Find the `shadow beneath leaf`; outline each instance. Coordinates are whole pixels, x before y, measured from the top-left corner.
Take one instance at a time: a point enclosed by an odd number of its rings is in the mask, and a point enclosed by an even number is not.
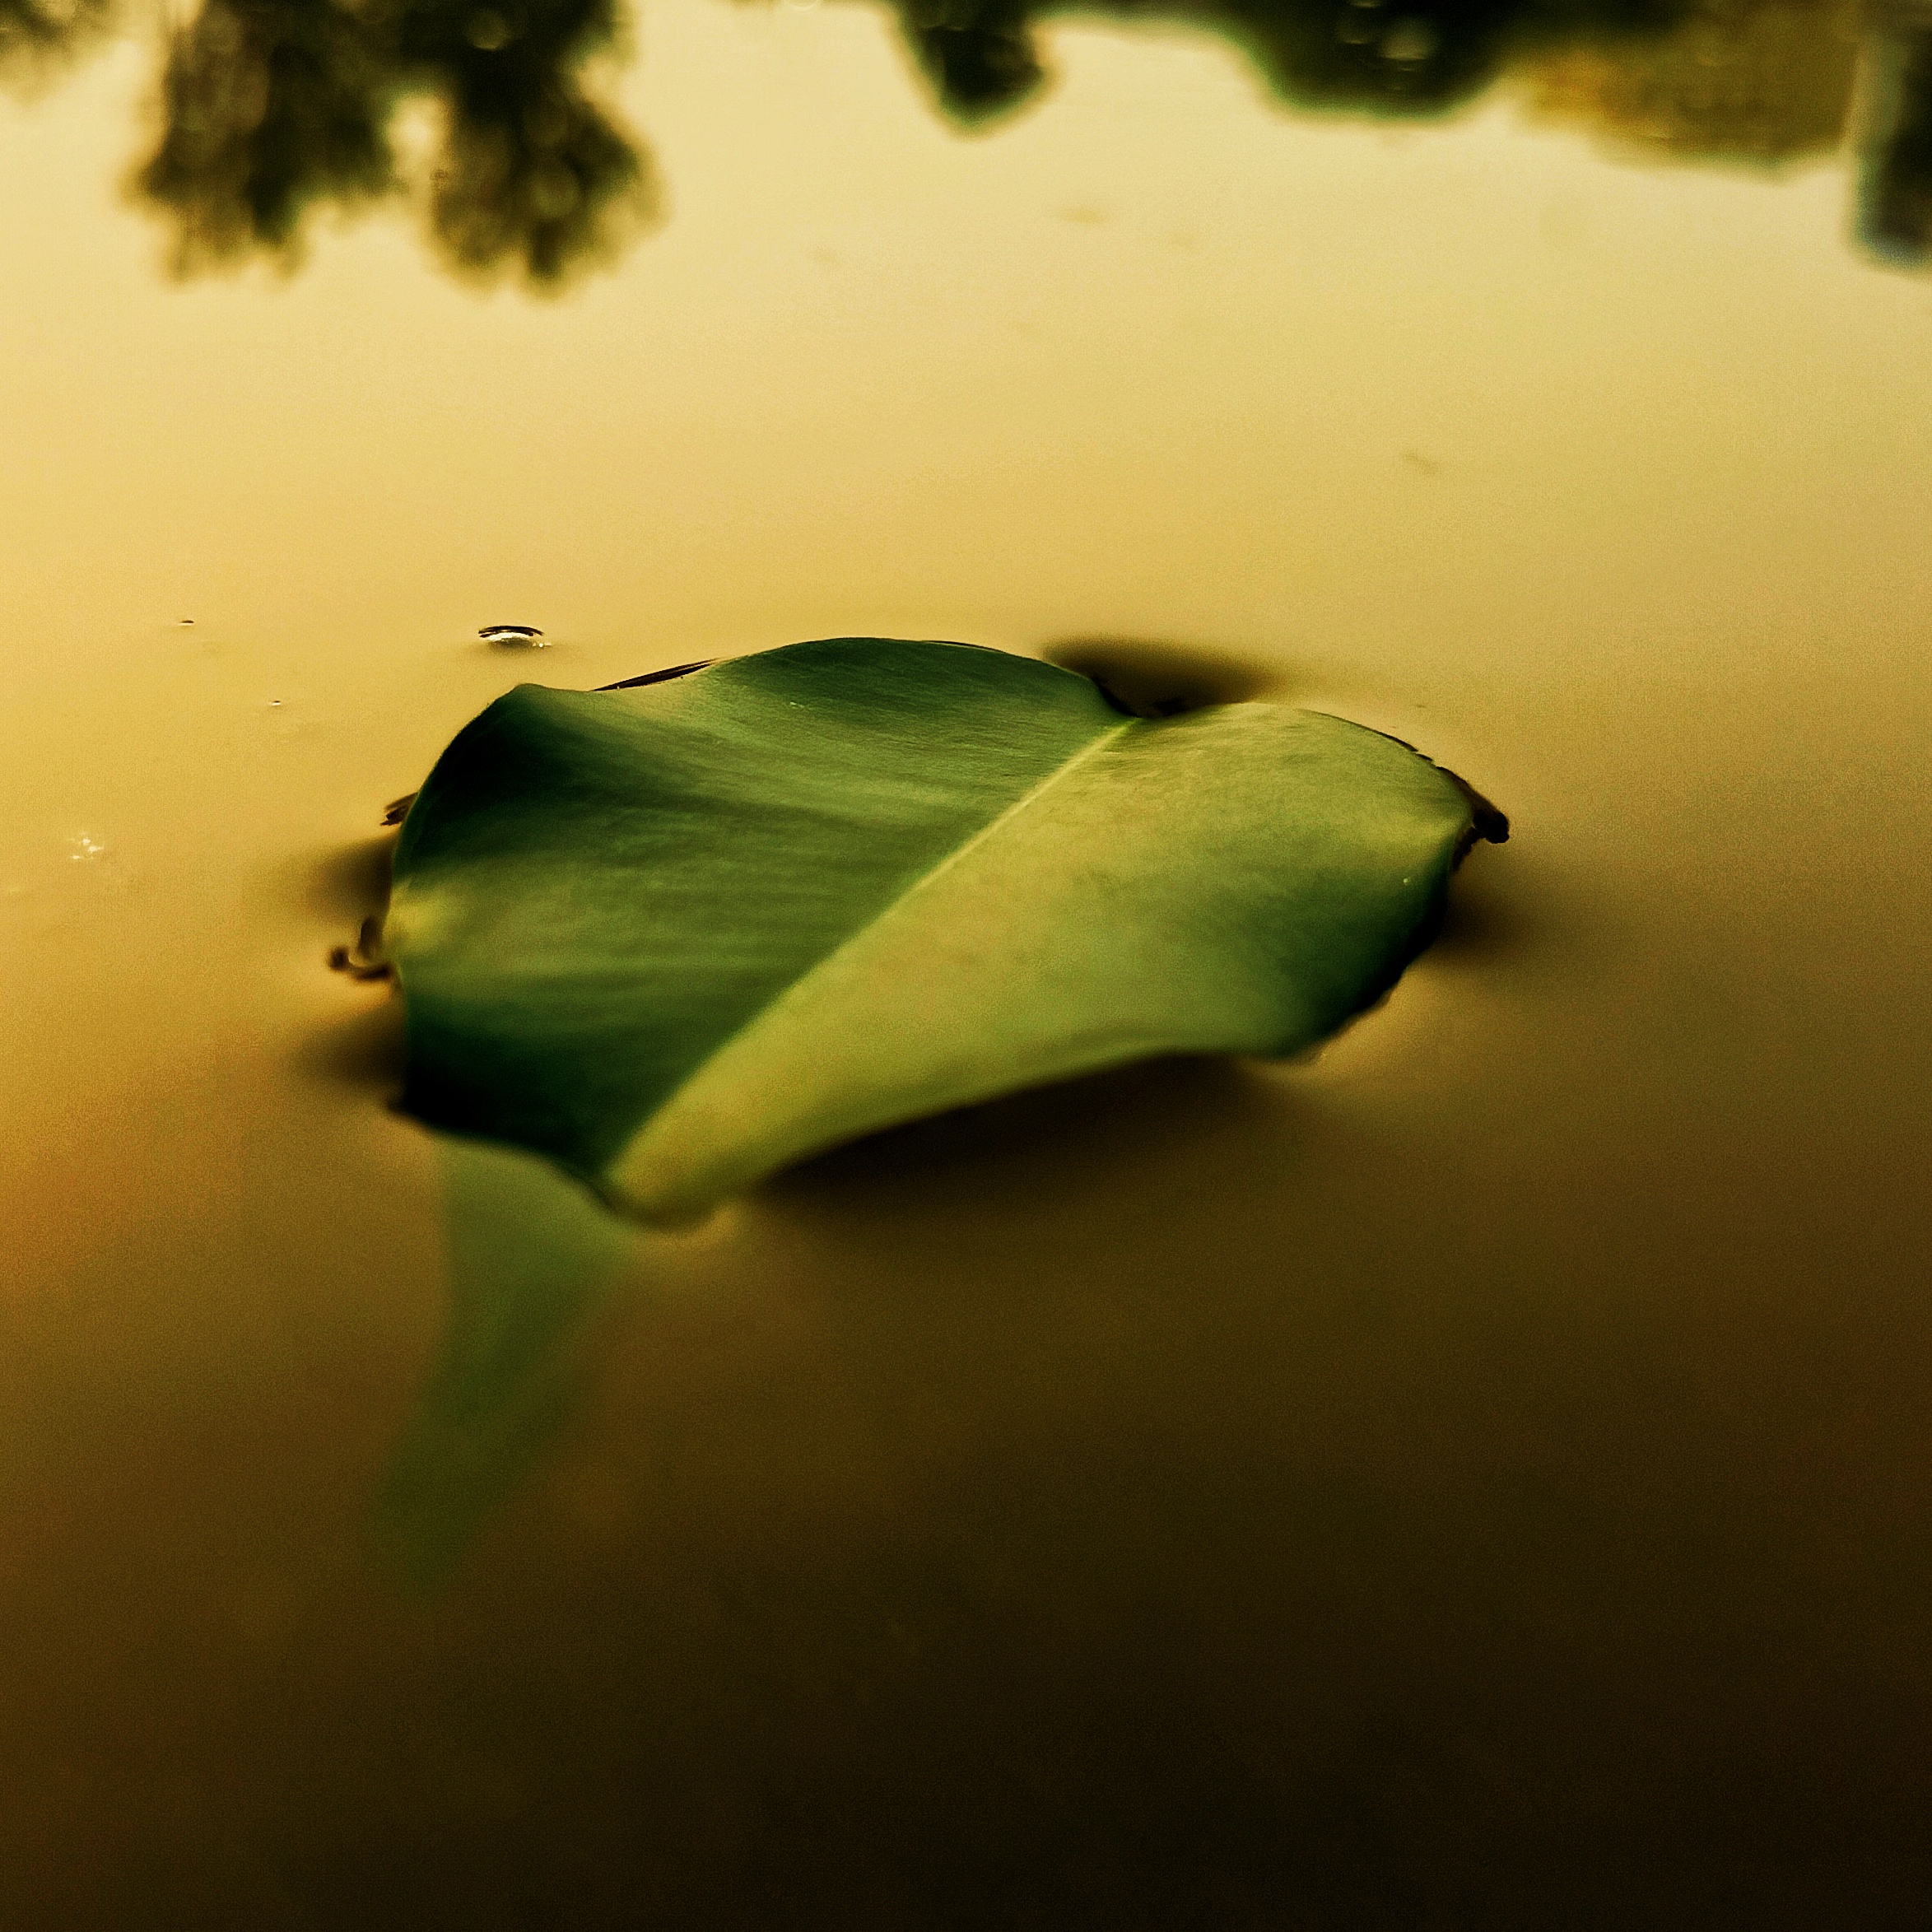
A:
[[[1167,1180],[1232,1136],[1278,1136],[1293,1107],[1289,1096],[1257,1066],[1225,1059],[1176,1057],[1148,1061],[1020,1092],[885,1130],[817,1155],[775,1176],[757,1192],[760,1203],[783,1213],[859,1217],[971,1213],[988,1194],[1016,1204],[1036,1201],[1046,1213],[1076,1195],[1118,1189],[1123,1174]]]
[[[1425,957],[1439,964],[1492,966],[1523,961],[1539,956],[1548,959],[1571,950],[1581,941],[1581,925],[1569,924],[1562,908],[1552,908],[1548,893],[1526,894],[1518,878],[1483,864],[1464,865],[1456,874]]]
[[[1095,638],[1068,640],[1050,645],[1042,654],[1046,661],[1094,680],[1116,708],[1133,715],[1151,718],[1171,716],[1218,704],[1237,703],[1281,692],[1287,680],[1280,666],[1208,647],[1147,640]]]
[[[401,999],[390,995],[365,1003],[352,1016],[305,1040],[295,1053],[296,1073],[333,1084],[347,1085],[387,1104],[401,1092],[405,1069],[405,1042]]]
[[[1481,881],[1473,881],[1461,874],[1447,900],[1429,951],[1436,957],[1489,960],[1520,950],[1525,938],[1515,910],[1492,885],[1487,890]]]
[[[302,899],[305,910],[332,925],[356,928],[372,918],[379,921],[388,908],[395,837],[391,832],[328,850],[310,865],[303,881]]]
[[[389,901],[395,835],[392,832],[328,850],[300,869],[293,892],[300,904],[329,933],[340,936],[335,946],[319,948],[317,969],[345,971],[352,980],[380,977],[370,971]],[[296,1049],[294,1063],[299,1074],[362,1090],[387,1102],[401,1092],[405,1062],[403,1004],[393,996],[376,999],[358,999],[347,1017],[307,1039]]]

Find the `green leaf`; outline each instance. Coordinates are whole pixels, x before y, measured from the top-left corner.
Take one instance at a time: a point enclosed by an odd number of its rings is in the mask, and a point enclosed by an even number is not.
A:
[[[1123,716],[1095,682],[1046,663],[961,645],[840,638],[724,661],[677,678],[589,693],[519,686],[457,736],[410,807],[398,840],[385,942],[406,1001],[406,1109],[433,1125],[539,1152],[643,1219],[678,1222],[797,1158],[887,1124],[1161,1054],[1292,1054],[1311,1048],[1385,993],[1431,933],[1452,868],[1474,836],[1501,836],[1501,821],[1458,780],[1397,741],[1328,715],[1261,702],[1214,706],[1162,719]]]

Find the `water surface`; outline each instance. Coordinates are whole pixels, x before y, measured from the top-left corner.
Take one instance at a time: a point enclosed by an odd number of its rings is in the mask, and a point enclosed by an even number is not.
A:
[[[648,155],[661,219],[549,300],[445,272],[407,198],[347,225],[311,207],[304,264],[171,280],[170,230],[119,187],[151,145],[156,44],[137,35],[0,113],[0,546],[10,678],[0,733],[7,1269],[0,1295],[0,1921],[29,1927],[1746,1927],[1914,1925],[1927,1892],[1928,1752],[1927,870],[1932,284],[1859,240],[1880,81],[1910,65],[1911,22],[1753,14],[1768,81],[1727,147],[1638,58],[1552,47],[1442,121],[1290,112],[1238,48],[1185,26],[1045,22],[1046,97],[971,137],[936,114],[882,14],[664,0],[599,96]],[[449,1152],[379,1105],[383,989],[325,970],[362,915],[380,818],[465,719],[519,677],[586,687],[701,658],[835,633],[956,637],[1022,651],[1142,639],[1413,741],[1506,806],[1515,836],[1470,860],[1453,929],[1377,1013],[1304,1068],[1158,1068],[900,1134],[819,1162],[687,1241],[621,1241],[509,1157]],[[540,626],[542,653],[491,648],[481,626]]]

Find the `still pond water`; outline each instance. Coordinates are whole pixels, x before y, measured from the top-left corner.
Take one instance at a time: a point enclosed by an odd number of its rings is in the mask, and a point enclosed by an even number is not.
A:
[[[1932,1898],[1932,1194],[1928,1169],[1932,547],[1932,27],[1898,8],[1609,7],[1532,35],[1510,9],[1253,8],[1240,41],[1172,19],[654,0],[580,93],[564,60],[602,15],[217,7],[174,26],[0,3],[0,614],[4,1279],[0,1279],[0,1924],[8,1929],[766,1929],[1906,1928]],[[1412,740],[1502,803],[1515,836],[1471,858],[1449,932],[1387,1003],[1309,1065],[1152,1067],[885,1137],[811,1164],[687,1237],[634,1237],[516,1157],[440,1145],[388,1110],[389,997],[324,967],[380,892],[382,812],[481,705],[522,677],[584,687],[696,659],[838,633],[954,637],[1030,653],[1096,648],[1220,691],[1269,689]],[[478,640],[507,622],[542,627],[542,651]],[[375,130],[398,92],[394,193]]]

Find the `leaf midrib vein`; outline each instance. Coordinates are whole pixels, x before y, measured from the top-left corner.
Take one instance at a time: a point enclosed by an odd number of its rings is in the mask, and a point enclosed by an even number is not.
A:
[[[923,895],[1092,759],[1147,720],[1129,718],[1102,729],[1096,737],[946,854],[864,923],[787,983],[777,993],[717,1043],[697,1065],[631,1129],[617,1162],[649,1131],[650,1125],[691,1090],[724,1053],[798,994],[798,990],[865,940],[868,934],[915,898]]]

